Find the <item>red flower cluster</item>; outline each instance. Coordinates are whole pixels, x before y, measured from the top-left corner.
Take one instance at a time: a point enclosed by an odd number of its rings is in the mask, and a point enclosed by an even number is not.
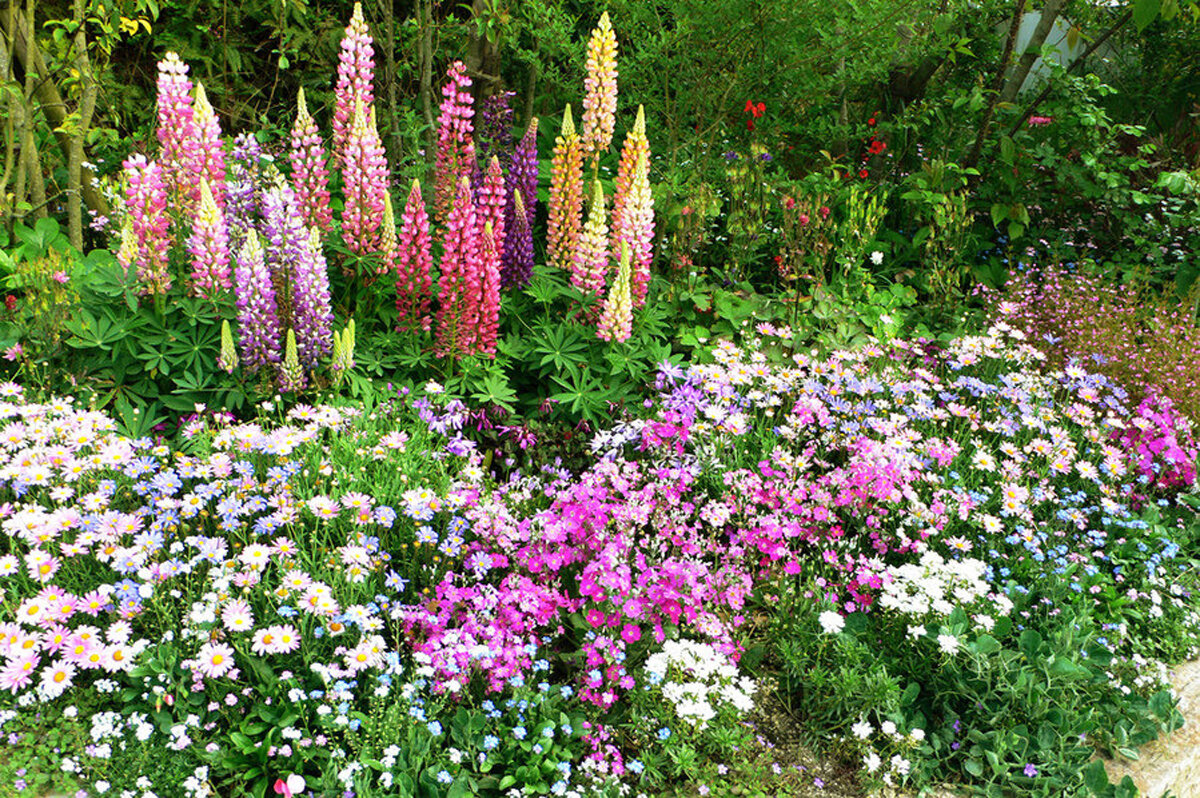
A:
[[[887,146],[885,142],[879,139],[876,135],[872,134],[867,141],[867,146],[865,151],[861,157],[860,168],[857,174],[860,179],[866,179],[869,175],[868,169],[866,168],[868,160],[873,156],[880,155],[886,150]],[[867,120],[867,125],[872,128],[876,126],[879,113],[878,111]]]
[[[752,131],[755,129],[755,119],[760,118],[765,112],[765,103],[761,102],[756,104],[748,99],[744,111],[753,117],[746,121],[747,130]]]

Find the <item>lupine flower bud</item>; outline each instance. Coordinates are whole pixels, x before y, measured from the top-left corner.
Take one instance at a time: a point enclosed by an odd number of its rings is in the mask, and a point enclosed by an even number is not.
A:
[[[631,337],[632,325],[631,275],[630,252],[628,244],[622,241],[620,245],[621,257],[617,275],[606,300],[599,320],[597,334],[601,339],[622,342]]]
[[[278,371],[278,388],[281,393],[299,392],[306,386],[306,374],[299,361],[296,335],[292,329],[287,330],[285,354]]]
[[[136,267],[140,294],[164,294],[170,289],[172,281],[168,269],[169,251],[172,243],[169,231],[169,218],[167,214],[167,190],[160,165],[139,154],[130,157],[123,164],[128,183],[125,194],[126,206],[133,234],[137,244],[137,254],[132,262]]]
[[[397,277],[396,285],[398,324],[400,331],[430,329],[430,311],[432,284],[431,273],[432,267],[431,242],[428,216],[418,180],[414,180],[401,222],[398,255],[396,259]]]
[[[548,214],[547,260],[550,265],[570,271],[575,259],[582,222],[583,170],[582,146],[573,123],[570,105],[565,110],[561,133],[556,141],[552,159]]]
[[[456,358],[471,352],[475,342],[476,328],[478,323],[480,294],[478,233],[469,179],[463,178],[446,223],[441,270],[435,351],[438,357],[449,356]]]
[[[232,373],[238,367],[238,357],[237,350],[234,343],[230,324],[227,319],[222,321],[221,334],[221,344],[220,353],[217,360],[217,366],[228,373]]]
[[[382,256],[377,267],[377,274],[382,275],[390,272],[394,273],[398,270],[399,244],[396,231],[396,224],[393,204],[389,193],[384,193],[384,212],[380,230],[380,252]]]
[[[593,184],[593,194],[592,203],[572,268],[571,283],[584,293],[599,298],[603,291],[607,274],[609,262],[607,218],[603,190],[600,180],[596,179]]]
[[[440,224],[445,222],[456,195],[457,188],[461,180],[470,175],[475,163],[475,152],[473,140],[473,98],[469,90],[472,82],[466,74],[465,65],[460,61],[455,61],[448,70],[446,83],[442,90],[444,98],[440,111],[435,173],[435,191],[434,204],[435,218]]]
[[[188,250],[192,256],[191,290],[194,295],[210,299],[232,286],[229,267],[228,236],[223,212],[216,203],[207,180],[201,177],[201,198],[194,218],[193,232],[189,240]]]
[[[614,132],[617,97],[617,41],[607,12],[604,12],[589,40],[587,51],[582,140],[585,157],[594,158],[609,147]]]
[[[338,76],[335,88],[335,106],[332,124],[334,157],[339,165],[345,166],[345,145],[350,134],[356,107],[360,103],[368,113],[373,105],[374,56],[371,36],[363,16],[361,3],[355,2],[352,17],[340,46]]]
[[[530,237],[528,244],[532,253],[532,229],[536,214],[538,168],[536,138],[538,121],[535,117],[513,153],[507,181],[508,187],[505,215],[505,234],[501,263],[502,286],[525,285],[531,277],[532,259],[524,259],[526,242],[517,240],[516,202],[520,202],[526,218],[524,227]]]
[[[291,180],[308,224],[315,226],[323,232],[328,232],[332,224],[326,153],[315,121],[307,109],[304,91],[302,87],[298,94],[298,114],[291,132],[291,148],[288,155],[292,168]]]
[[[197,82],[195,89],[194,110],[193,114],[196,143],[192,152],[193,156],[188,194],[191,208],[200,201],[200,183],[207,179],[217,206],[223,209],[225,202],[225,158],[219,122],[215,112],[208,100],[203,85]]]
[[[236,302],[238,311],[239,343],[242,359],[248,371],[252,374],[264,365],[279,363],[281,354],[281,334],[274,282],[266,264],[264,250],[257,232],[250,230],[237,258],[236,277]]]

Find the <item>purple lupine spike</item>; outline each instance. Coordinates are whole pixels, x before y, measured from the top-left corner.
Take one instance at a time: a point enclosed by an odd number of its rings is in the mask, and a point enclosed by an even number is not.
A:
[[[534,244],[528,214],[524,212],[524,203],[521,192],[517,191],[513,193],[515,199],[514,220],[514,228],[506,230],[504,259],[501,283],[503,287],[522,286],[528,283],[532,276],[534,261]]]
[[[537,186],[538,181],[537,136],[538,119],[534,118],[512,154],[507,183],[509,187],[505,216],[506,235],[503,246],[502,261],[502,283],[504,287],[523,286],[530,280],[532,273],[532,230],[536,216]],[[516,200],[519,193],[526,218],[523,233],[515,217]],[[525,260],[525,248],[529,248],[530,258]],[[528,236],[528,241],[518,238],[518,236]]]
[[[481,104],[477,129],[477,148],[481,162],[487,163],[493,155],[502,157],[510,152],[512,145],[513,110],[510,106],[511,99],[516,96],[516,92],[506,91],[487,96]]]
[[[242,364],[251,374],[269,364],[279,364],[281,357],[281,336],[274,283],[266,263],[264,250],[257,232],[250,230],[236,260],[236,301],[238,313],[239,343]]]
[[[299,359],[301,364],[310,370],[315,369],[321,358],[330,353],[333,345],[333,313],[331,303],[327,263],[321,245],[320,232],[315,228],[309,228],[309,234],[303,250],[303,256],[295,265],[293,276],[293,323],[296,333]]]
[[[291,187],[282,181],[264,192],[261,199],[263,218],[261,229],[266,263],[274,285],[281,330],[292,326],[291,285],[294,279],[294,264],[303,257],[307,246],[307,232]]]
[[[232,252],[236,251],[245,240],[249,231],[256,228],[260,213],[260,198],[263,171],[262,162],[264,155],[262,146],[251,133],[242,133],[235,138],[229,161],[226,188],[225,218]]]

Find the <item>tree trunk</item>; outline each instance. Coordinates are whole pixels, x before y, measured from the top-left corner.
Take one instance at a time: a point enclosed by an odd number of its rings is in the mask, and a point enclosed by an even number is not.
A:
[[[64,156],[69,159],[73,137],[63,128],[67,118],[66,106],[57,87],[50,79],[49,72],[35,40],[31,34],[32,15],[27,16],[11,6],[0,10],[0,27],[13,43],[13,49],[24,70],[32,93],[47,121]],[[81,176],[81,194],[90,211],[107,216],[109,211],[107,202],[95,183],[97,176],[92,167],[83,164]],[[32,131],[28,129],[33,119],[26,119],[27,139],[32,140]],[[41,182],[40,177],[34,184],[35,188]],[[31,0],[28,4],[31,11],[33,4]]]
[[[420,67],[419,98],[423,116],[426,124],[426,133],[425,160],[427,165],[433,165],[436,149],[436,123],[432,108],[432,39],[433,35],[432,0],[418,0],[418,9],[420,29],[419,48],[418,54]]]
[[[981,154],[984,141],[993,119],[1005,76],[1007,72],[1024,12],[1026,0],[1018,0],[1011,25],[1009,30],[1001,60],[993,80],[992,91],[992,97],[980,126],[977,137],[964,165],[969,168],[975,166]]]
[[[83,251],[82,195],[83,165],[85,154],[84,142],[96,105],[98,89],[87,52],[87,43],[84,22],[84,9],[83,0],[75,0],[75,21],[78,26],[74,39],[75,57],[75,67],[81,80],[81,92],[79,106],[76,113],[78,117],[77,122],[71,132],[71,143],[68,155],[68,233],[72,246],[78,250]]]
[[[1065,2],[1064,0],[1047,0],[1038,23],[1026,48],[1000,94],[1000,103],[1011,103],[1015,100],[1035,61],[1040,57],[1041,51]]]
[[[396,111],[400,106],[397,95],[395,56],[395,19],[394,0],[380,0],[379,4],[383,19],[383,28],[386,41],[382,43],[384,58],[384,87],[386,92],[388,112],[387,151],[391,163],[399,162],[403,145],[400,134],[399,121]]]

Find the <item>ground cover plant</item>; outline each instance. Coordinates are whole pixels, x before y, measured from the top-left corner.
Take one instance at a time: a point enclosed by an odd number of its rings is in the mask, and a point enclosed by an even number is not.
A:
[[[466,53],[446,60],[437,108],[430,31],[455,29],[419,2],[417,27],[398,34],[389,10],[347,6],[348,25],[290,35],[292,20],[316,11],[292,3],[270,25],[280,36],[272,98],[289,93],[287,117],[250,130],[206,57],[155,56],[156,114],[104,182],[82,184],[88,110],[62,123],[74,205],[0,231],[6,298],[0,318],[0,796],[394,796],[843,795],[952,785],[973,796],[1135,795],[1131,780],[1111,785],[1100,758],[1126,756],[1183,721],[1168,683],[1170,666],[1200,654],[1195,416],[1195,175],[1155,155],[1145,127],[1116,121],[1104,79],[1048,65],[1045,94],[1020,109],[1007,92],[1030,55],[1010,52],[1024,4],[1018,5],[991,90],[956,66],[976,45],[951,33],[959,4],[915,18],[888,90],[906,96],[902,109],[855,88],[892,59],[837,69],[839,122],[800,131],[777,99],[740,98],[730,118],[680,123],[687,109],[728,102],[648,82],[649,58],[668,79],[718,69],[741,87],[767,49],[722,67],[719,46],[681,63],[670,44],[734,23],[738,3],[690,28],[691,3],[668,3],[568,26],[563,9],[530,2],[516,24],[504,3],[474,4]],[[86,31],[104,21],[75,3],[76,20],[42,40],[10,9],[0,20],[28,78],[38,46],[75,54],[80,96],[95,103]],[[514,26],[541,27],[549,90],[522,98],[503,89],[500,55]],[[395,44],[419,33],[422,109],[397,103]],[[326,40],[340,44],[333,79],[279,78],[286,62]],[[937,98],[900,89],[908,66],[950,46]],[[1107,31],[1172,22],[1180,5],[1140,2]],[[42,169],[21,116],[18,205]],[[825,135],[842,139],[819,156],[794,152]],[[952,137],[954,114],[973,120],[971,142]],[[85,255],[80,199],[96,206]],[[659,32],[639,51],[616,31]],[[141,5],[119,30],[153,28]],[[169,23],[163,39],[197,54]],[[1003,3],[970,11],[989,21]]]
[[[929,784],[949,778],[1033,795],[1106,790],[1102,770],[1087,765],[1095,750],[1131,749],[1178,723],[1162,665],[1196,651],[1189,517],[1169,455],[1132,456],[1119,437],[1176,435],[1103,378],[1078,370],[1038,373],[1039,352],[1002,327],[940,348],[909,342],[818,358],[792,354],[788,331],[766,325],[742,344],[719,344],[712,364],[665,368],[650,412],[598,432],[589,442],[596,462],[579,475],[551,467],[496,482],[482,467],[465,406],[430,387],[374,407],[270,407],[252,424],[209,412],[191,422],[179,450],[118,434],[111,419],[65,400],[31,403],[10,383],[5,408],[6,656],[3,685],[15,700],[4,724],[17,748],[36,716],[79,718],[86,749],[63,749],[61,766],[85,792],[99,793],[123,775],[161,793],[181,783],[193,794],[255,792],[295,774],[316,794],[605,793],[620,782],[649,793],[683,783],[701,790],[750,759],[736,753],[757,745],[748,720],[762,691],[776,689],[809,729],[861,764],[863,783]],[[781,785],[804,777],[779,761],[753,778]],[[153,750],[179,752],[154,767]]]

